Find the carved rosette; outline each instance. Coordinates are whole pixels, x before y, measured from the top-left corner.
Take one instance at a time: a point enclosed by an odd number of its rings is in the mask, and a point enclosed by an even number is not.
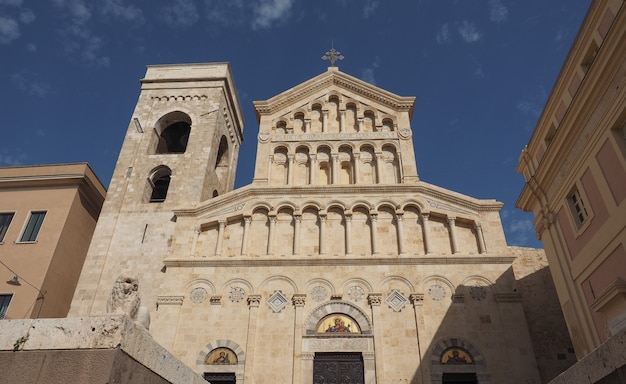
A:
[[[207,299],[208,295],[207,290],[201,287],[196,287],[198,288],[195,288],[191,291],[190,298],[193,303],[201,303],[205,301]]]

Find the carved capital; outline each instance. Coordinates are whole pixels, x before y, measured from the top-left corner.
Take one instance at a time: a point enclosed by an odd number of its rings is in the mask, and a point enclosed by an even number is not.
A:
[[[292,297],[292,302],[295,307],[303,307],[305,304],[306,298],[306,294],[294,294]]]
[[[409,297],[410,300],[414,306],[422,306],[423,304],[424,298],[424,294],[411,294]]]
[[[382,302],[382,294],[380,293],[371,293],[367,295],[368,304],[371,306],[380,306]]]
[[[261,295],[249,295],[247,298],[247,302],[249,307],[259,307],[261,299]]]
[[[221,295],[210,296],[210,304],[213,305],[221,305],[221,301],[222,297]]]

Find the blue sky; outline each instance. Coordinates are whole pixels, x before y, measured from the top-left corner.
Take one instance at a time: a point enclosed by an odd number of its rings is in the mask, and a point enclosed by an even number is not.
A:
[[[534,234],[531,215],[513,207],[523,185],[523,178],[515,172],[519,153],[528,141],[591,0],[393,0],[216,0],[0,0],[0,114],[1,118],[0,167],[88,161],[104,184],[108,185],[138,94],[146,65],[201,62],[230,62],[245,118],[244,141],[240,155],[236,186],[246,185],[252,181],[258,127],[251,102],[267,99],[327,70],[328,63],[320,58],[332,45],[346,57],[338,65],[340,70],[397,94],[417,97],[412,125],[419,176],[424,181],[474,197],[495,199],[505,204],[501,214],[508,244],[541,247]]]

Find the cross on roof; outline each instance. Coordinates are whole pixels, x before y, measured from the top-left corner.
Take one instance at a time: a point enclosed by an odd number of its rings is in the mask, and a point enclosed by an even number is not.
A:
[[[335,65],[335,62],[339,60],[343,60],[344,58],[339,51],[335,50],[334,47],[330,49],[332,50],[326,52],[324,56],[322,56],[322,60],[326,60],[330,61],[332,67],[336,66]]]

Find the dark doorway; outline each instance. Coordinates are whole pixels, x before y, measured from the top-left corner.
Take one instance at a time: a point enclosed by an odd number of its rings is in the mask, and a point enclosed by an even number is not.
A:
[[[345,384],[364,384],[364,370],[362,353],[338,352],[336,353],[315,353],[313,372],[313,384],[320,384],[340,383]]]
[[[212,384],[236,384],[236,377],[234,373],[204,373],[204,379]]]
[[[442,384],[477,384],[478,382],[475,373],[443,373]]]

